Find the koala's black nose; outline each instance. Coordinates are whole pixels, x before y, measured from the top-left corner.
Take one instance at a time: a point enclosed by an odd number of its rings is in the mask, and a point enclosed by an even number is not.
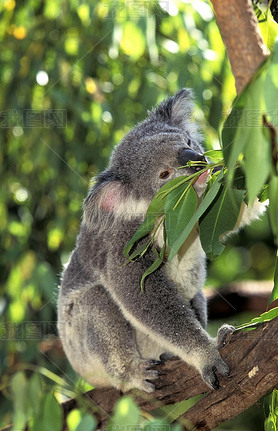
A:
[[[186,165],[189,161],[196,162],[194,161],[206,162],[206,161],[205,157],[201,154],[198,153],[191,149],[182,149],[178,154],[178,158],[177,156],[178,162],[179,163],[181,167],[182,166]],[[190,168],[193,169],[196,171],[198,171],[204,167],[201,165],[199,166],[194,166]]]

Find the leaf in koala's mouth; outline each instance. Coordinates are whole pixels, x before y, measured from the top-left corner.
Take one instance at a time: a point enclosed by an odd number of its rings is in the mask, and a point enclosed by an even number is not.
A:
[[[198,178],[196,182],[196,183],[200,184],[203,184],[207,182],[209,175],[209,170],[208,170],[204,172],[198,177]]]

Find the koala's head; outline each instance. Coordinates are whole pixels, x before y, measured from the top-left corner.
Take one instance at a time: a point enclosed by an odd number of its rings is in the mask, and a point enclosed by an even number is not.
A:
[[[172,97],[164,101],[157,107],[148,113],[148,117],[132,129],[115,149],[111,157],[108,168],[98,176],[95,184],[85,201],[85,215],[94,210],[94,206],[104,211],[119,214],[144,213],[156,192],[168,181],[178,176],[193,174],[194,168],[176,169],[180,166],[184,166],[189,160],[204,160],[202,147],[200,144],[201,136],[196,125],[191,118],[192,104],[192,92],[188,89],[182,89]]]

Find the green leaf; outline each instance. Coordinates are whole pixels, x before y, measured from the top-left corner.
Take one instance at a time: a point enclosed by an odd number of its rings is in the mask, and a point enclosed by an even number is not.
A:
[[[271,295],[269,299],[268,304],[269,305],[278,298],[278,251],[277,249],[276,261],[275,265],[274,278],[274,285],[272,290]]]
[[[248,199],[249,205],[253,203],[256,197],[261,191],[270,173],[272,160],[271,155],[271,148],[269,136],[267,138],[263,131],[262,125],[251,128],[248,142],[245,151],[245,158],[243,167],[246,174],[246,183],[248,195]],[[258,125],[261,120],[259,111],[253,115],[254,117],[258,123]]]
[[[63,419],[62,418],[62,411],[61,407],[57,401],[52,393],[47,393],[42,401],[42,412],[39,418],[35,422],[33,427],[34,431],[39,429],[41,431],[60,431],[62,428]]]
[[[141,224],[124,249],[124,256],[127,258],[134,244],[142,238],[143,238],[150,233],[154,229],[155,225],[156,217],[147,215],[145,219],[142,224]]]
[[[263,187],[261,192],[258,196],[258,198],[260,202],[264,202],[269,199],[268,190],[268,186],[269,188],[268,184],[264,186]]]
[[[273,48],[275,41],[276,36],[277,38],[278,32],[278,26],[276,22],[274,21],[270,15],[269,10],[265,13],[257,6],[259,5],[255,5],[253,6],[258,19],[259,27],[265,44],[269,49],[273,49]]]
[[[199,401],[204,397],[204,394],[200,394],[186,400],[169,405],[165,405],[157,409],[151,411],[154,417],[161,416],[167,417],[167,420],[172,423],[174,421],[175,421],[182,415],[192,407]],[[171,427],[171,431],[173,431],[172,429]]]
[[[256,196],[259,194],[269,175],[271,167],[271,149],[269,135],[264,133],[264,130],[262,120],[262,116],[265,111],[264,91],[265,71],[266,69],[264,65],[248,88],[246,92],[244,111],[244,127],[241,132],[240,137],[243,140],[245,149],[243,166],[246,176],[246,183],[248,195],[248,200],[249,204],[252,204]]]
[[[165,184],[156,194],[152,200],[147,211],[145,219],[139,227],[133,236],[124,249],[124,256],[127,258],[134,244],[141,239],[150,233],[154,230],[157,218],[164,214],[164,207],[166,199],[166,195],[164,193],[176,187],[180,182],[184,181],[186,177],[182,176],[169,181]]]
[[[209,150],[205,152],[204,151],[203,155],[214,161],[219,161],[223,159],[223,154],[222,150]]]
[[[266,111],[267,115],[274,126],[278,128],[277,109],[278,83],[278,38],[275,44],[274,49],[269,60],[268,69],[266,74],[266,78],[264,84],[264,90],[266,107]]]
[[[156,419],[154,418],[146,423],[142,429],[142,431],[167,431],[171,429],[172,431],[172,428],[170,428],[169,421],[165,418],[160,418]]]
[[[41,381],[39,375],[35,372],[30,379],[28,383],[28,402],[29,408],[28,410],[33,417],[38,417],[40,413],[41,407],[41,399],[43,395]]]
[[[227,184],[231,186],[234,175],[234,168],[239,159],[240,155],[244,154],[245,148],[247,144],[253,141],[256,141],[258,132],[262,134],[262,115],[264,108],[263,85],[265,77],[266,65],[264,64],[260,70],[256,74],[240,96],[236,101],[232,111],[225,122],[222,133],[222,141],[224,157],[228,171],[227,178]]]
[[[26,377],[24,373],[20,371],[13,376],[11,380],[11,391],[13,396],[14,402],[13,425],[12,431],[19,431],[24,430],[27,422],[27,410],[28,406],[27,389],[28,383]]]
[[[269,196],[269,215],[271,228],[273,233],[276,246],[278,246],[278,176],[272,176],[269,182],[269,186],[268,190]]]
[[[223,234],[233,230],[237,222],[244,196],[245,191],[231,189],[221,186],[217,196],[201,218],[200,223],[200,238],[202,246],[207,255],[210,260],[213,260],[221,254],[225,247],[220,241]]]
[[[163,262],[163,258],[162,260],[160,256],[158,257],[157,257],[151,266],[146,270],[141,279],[141,290],[143,290],[143,284],[146,277],[158,269]]]
[[[119,400],[116,406],[115,411],[107,426],[106,431],[112,431],[116,429],[122,429],[130,427],[135,429],[139,422],[140,418],[139,409],[135,402],[133,401],[131,397],[125,396]],[[120,426],[123,427],[124,428],[120,428]]]
[[[276,307],[272,309],[264,313],[263,313],[258,317],[253,318],[250,322],[244,324],[237,327],[235,331],[246,330],[244,329],[254,328],[261,324],[269,321],[277,317],[278,315],[278,307]]]
[[[228,178],[230,178],[230,182],[232,182],[233,176],[233,169],[237,162],[239,156],[244,150],[246,142],[242,139],[240,137],[242,129],[243,117],[243,108],[241,100],[238,100],[235,105],[231,112],[227,118],[224,124],[222,132],[222,140],[223,152],[225,163],[228,169]]]
[[[264,430],[267,431],[276,431],[276,428],[275,419],[272,414],[271,412],[269,416],[265,421],[264,424]]]
[[[97,422],[95,418],[88,414],[86,414],[81,420],[77,427],[76,427],[75,431],[93,431],[95,430],[97,426]]]
[[[147,250],[151,244],[150,240],[149,242],[142,244],[127,258],[131,261],[135,259],[135,258],[139,256],[141,257]]]
[[[221,181],[223,177],[223,169],[216,178],[215,181],[209,190],[205,195],[199,206],[196,211],[193,215],[183,231],[180,234],[180,235],[172,245],[171,250],[169,254],[169,261],[171,261],[182,245],[188,236],[199,219],[209,206],[216,196],[219,190],[221,185]]]
[[[171,253],[173,245],[183,231],[195,212],[198,200],[196,193],[193,187],[186,184],[183,184],[170,193],[167,197],[165,204],[165,225],[168,242],[168,246]],[[181,197],[182,199],[175,209],[175,206]],[[186,191],[183,197],[182,198],[183,193]]]

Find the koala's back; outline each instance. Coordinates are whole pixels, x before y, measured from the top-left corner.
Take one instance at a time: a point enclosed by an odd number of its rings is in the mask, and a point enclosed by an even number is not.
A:
[[[94,267],[90,266],[89,274],[87,266],[81,266],[78,257],[78,246],[71,258],[70,262],[64,272],[63,279],[59,295],[58,316],[58,329],[64,350],[73,368],[91,384],[99,387],[103,387],[112,385],[124,389],[119,378],[112,378],[116,369],[119,374],[124,374],[124,367],[116,355],[124,349],[129,354],[133,353],[134,348],[129,340],[134,340],[140,357],[158,359],[165,350],[156,342],[137,328],[136,330],[127,320],[109,291],[109,285],[103,285],[99,278],[106,278],[99,275],[105,263],[101,261],[101,252],[99,257],[98,264]]]

